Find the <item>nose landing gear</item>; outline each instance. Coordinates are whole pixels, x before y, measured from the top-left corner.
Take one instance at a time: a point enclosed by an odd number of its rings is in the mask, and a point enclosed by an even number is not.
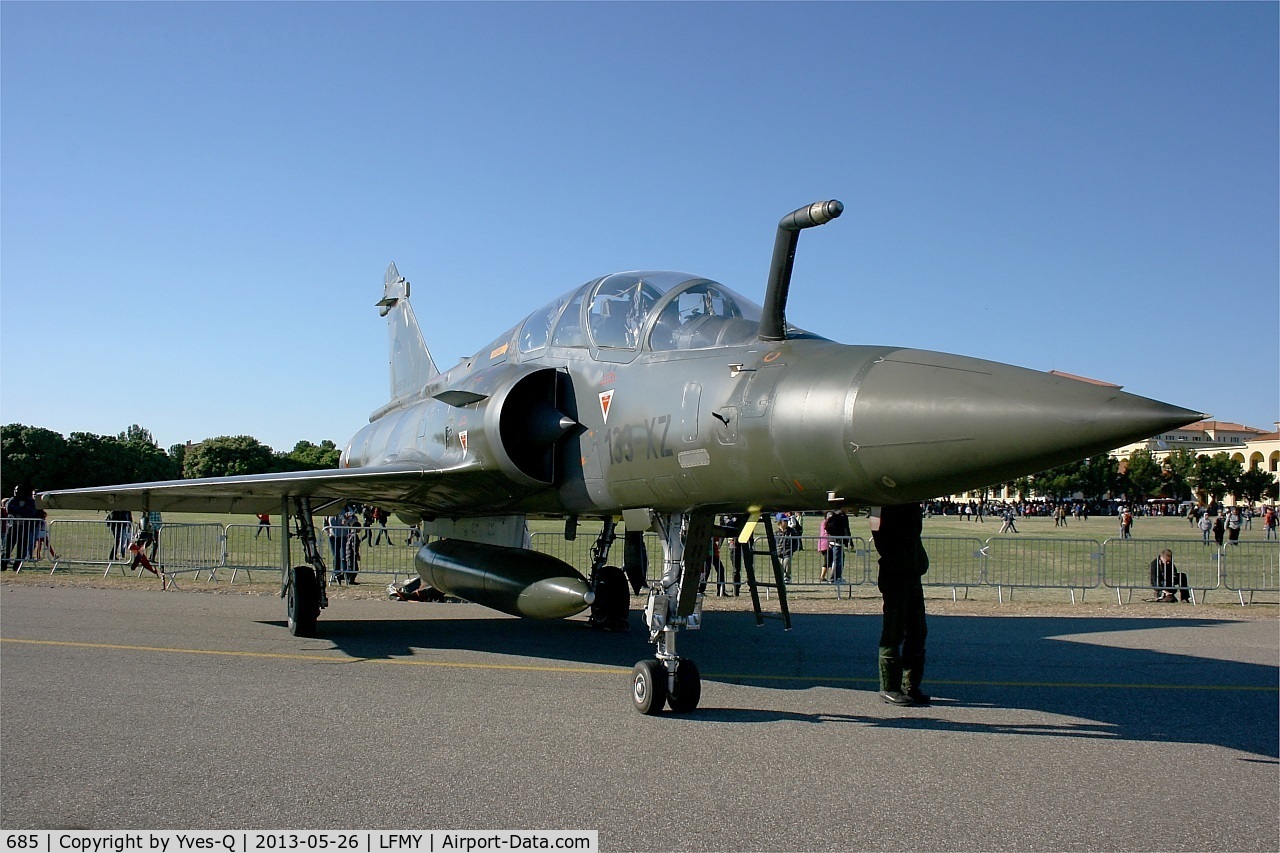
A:
[[[650,589],[644,613],[651,640],[657,645],[655,658],[637,662],[632,673],[632,702],[637,711],[647,715],[660,714],[665,704],[675,713],[688,713],[696,709],[701,697],[701,674],[692,660],[680,657],[676,652],[676,637],[681,628],[696,630],[700,628],[702,597],[698,590],[703,563],[711,543],[712,521],[710,516],[674,514],[654,517],[653,522],[662,539],[664,554],[664,573],[659,584]]]

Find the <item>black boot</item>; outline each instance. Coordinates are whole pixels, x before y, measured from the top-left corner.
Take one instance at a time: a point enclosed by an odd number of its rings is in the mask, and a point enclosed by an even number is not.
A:
[[[920,656],[903,661],[902,674],[902,691],[912,704],[921,705],[928,705],[931,701],[931,697],[923,692],[920,687],[923,678],[924,668],[924,657]]]
[[[903,667],[895,648],[881,646],[879,652],[880,696],[885,703],[901,706],[911,705],[912,701],[899,689],[903,679]]]

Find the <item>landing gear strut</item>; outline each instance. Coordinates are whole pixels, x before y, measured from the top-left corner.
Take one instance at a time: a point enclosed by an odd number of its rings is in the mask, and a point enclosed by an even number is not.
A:
[[[693,661],[676,654],[676,639],[680,629],[696,630],[700,628],[702,597],[698,590],[703,565],[711,543],[712,517],[700,515],[670,514],[656,517],[653,521],[662,539],[664,555],[664,570],[660,584],[651,587],[644,613],[651,640],[656,644],[655,659],[639,661],[633,670],[632,685],[632,702],[637,711],[647,715],[659,714],[665,704],[675,713],[688,713],[697,708],[701,694],[700,672]]]

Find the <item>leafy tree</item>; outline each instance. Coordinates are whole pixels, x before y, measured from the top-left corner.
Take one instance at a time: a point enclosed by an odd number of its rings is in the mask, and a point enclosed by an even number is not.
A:
[[[78,486],[98,486],[134,482],[125,443],[117,437],[105,436],[84,432],[72,432],[68,438],[70,456],[76,462]]]
[[[1166,478],[1166,493],[1171,497],[1178,500],[1187,500],[1192,498],[1193,490],[1191,483],[1195,476],[1199,458],[1195,452],[1189,448],[1180,447],[1168,455],[1164,461],[1164,467]]]
[[[158,447],[150,431],[136,424],[132,424],[126,431],[119,434],[117,438],[127,443],[133,443]]]
[[[1087,500],[1099,500],[1110,494],[1115,495],[1119,490],[1118,482],[1119,476],[1119,461],[1106,453],[1086,459],[1081,468],[1078,483],[1078,489]]]
[[[1056,500],[1060,500],[1072,497],[1079,487],[1083,462],[1078,461],[1058,466],[1036,474],[1030,478],[1036,492]]]
[[[1031,496],[1033,492],[1034,485],[1031,477],[1026,476],[1015,479],[1011,484],[1014,491],[1019,497],[1020,500],[1025,500]]]
[[[79,484],[72,474],[75,468],[69,455],[66,439],[60,434],[47,429],[15,423],[0,427],[0,444],[3,448],[0,463],[0,496],[6,497],[12,494],[15,486],[21,483],[27,483],[38,489],[72,487]]]
[[[121,450],[126,465],[129,470],[128,479],[133,482],[177,479],[182,471],[173,458],[168,455],[158,446],[149,430],[135,424],[117,437],[123,446]]]
[[[1239,500],[1251,503],[1262,501],[1276,485],[1276,480],[1272,474],[1260,468],[1253,468],[1238,475],[1236,488],[1234,493]]]
[[[136,423],[114,437],[74,431],[68,438],[47,429],[15,423],[0,428],[3,457],[0,467],[0,490],[10,495],[15,485],[25,481],[40,489],[73,488],[194,477],[338,467],[339,449],[328,439],[317,445],[302,440],[289,455],[277,454],[250,436],[211,438],[189,450],[186,444],[173,445],[167,453],[159,447],[150,431]]]
[[[228,476],[271,472],[274,467],[274,457],[271,449],[252,437],[243,436],[221,436],[208,439],[190,448],[185,455],[183,467],[183,477],[190,478]]]
[[[1239,463],[1231,459],[1227,453],[1223,452],[1208,456],[1198,456],[1194,476],[1189,480],[1195,489],[1208,497],[1208,503],[1216,503],[1237,485],[1241,470]]]
[[[288,470],[308,470],[331,469],[338,467],[340,451],[333,441],[325,439],[318,446],[308,441],[299,441],[286,458],[297,466]]]
[[[1163,467],[1155,460],[1150,450],[1143,448],[1130,453],[1122,487],[1125,495],[1131,500],[1137,501],[1159,494],[1164,483]]]

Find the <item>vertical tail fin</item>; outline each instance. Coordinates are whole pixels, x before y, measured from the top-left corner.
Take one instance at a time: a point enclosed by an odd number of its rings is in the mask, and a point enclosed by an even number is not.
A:
[[[380,315],[388,318],[390,358],[391,402],[416,394],[439,372],[425,343],[419,326],[409,302],[410,284],[398,271],[392,262],[385,273],[383,298],[376,304],[380,307]]]

